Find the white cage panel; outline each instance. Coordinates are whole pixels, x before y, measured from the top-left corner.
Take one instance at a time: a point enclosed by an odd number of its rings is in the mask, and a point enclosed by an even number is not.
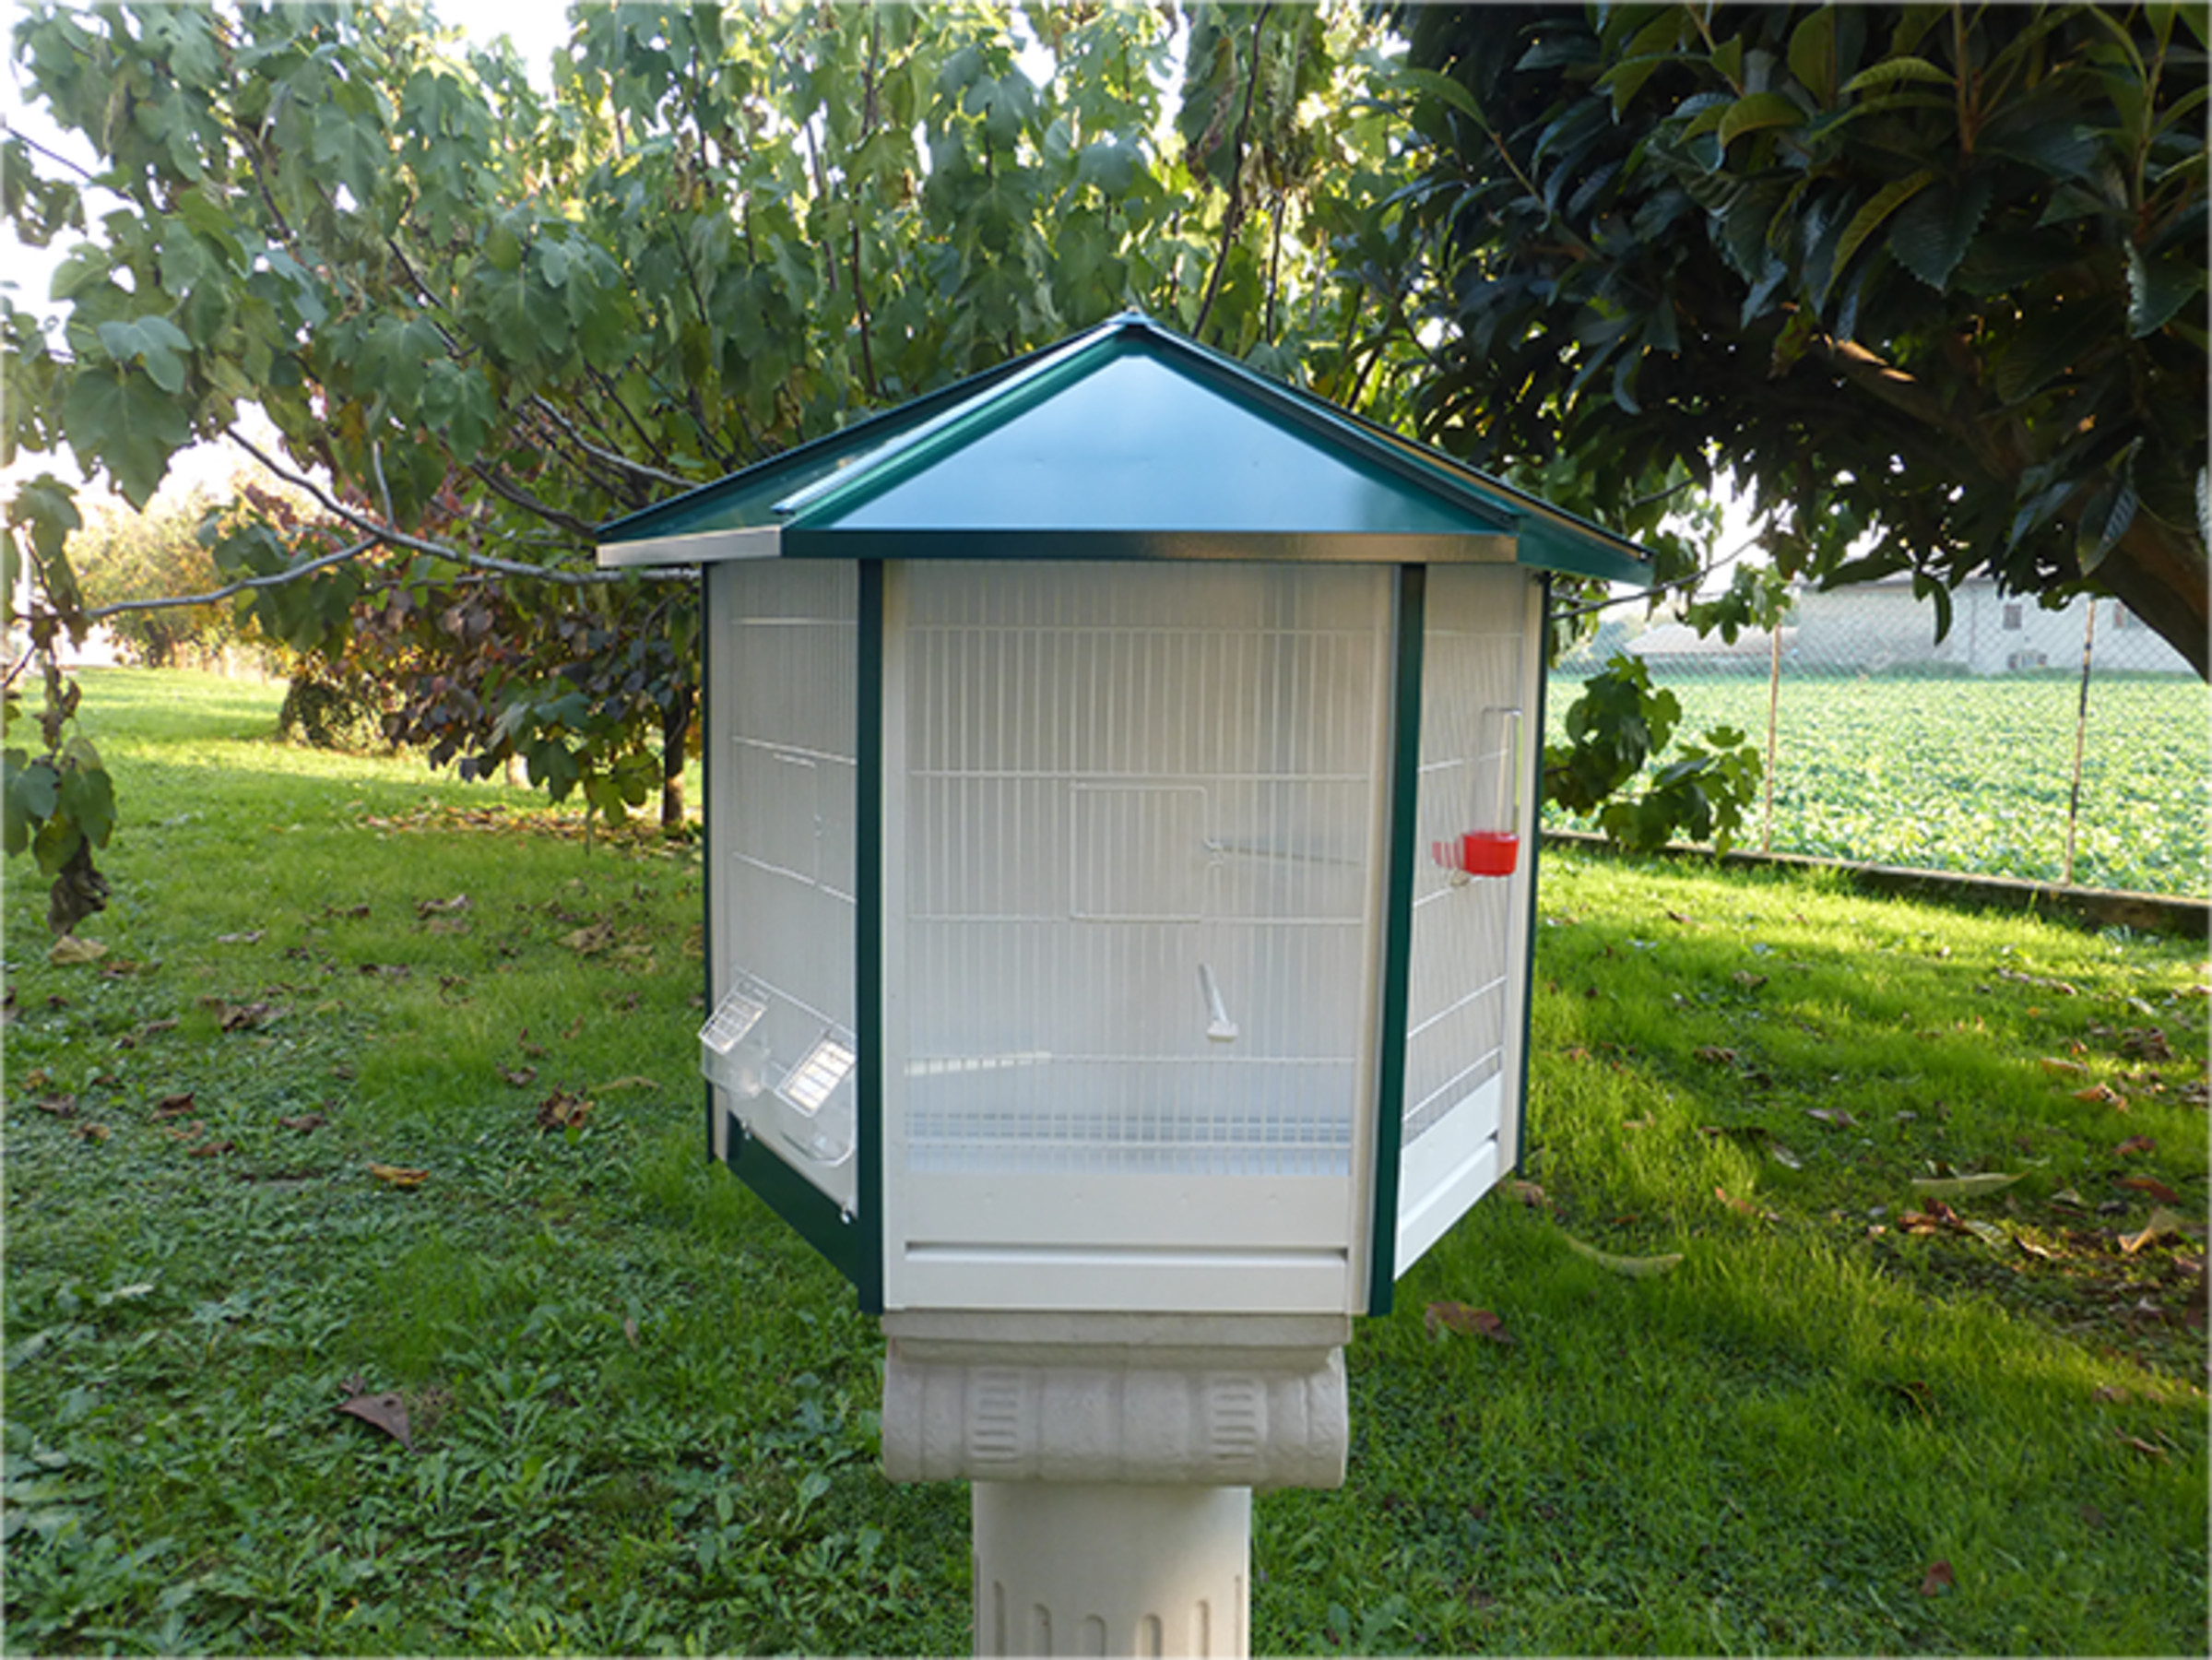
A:
[[[763,561],[716,564],[707,575],[713,797],[707,805],[714,873],[710,949],[714,1009],[702,1037],[702,1069],[717,1088],[717,1100],[779,1156],[842,1205],[852,1206],[856,1190],[856,800],[858,570],[852,563]],[[717,1113],[716,1153],[726,1153],[726,1125]]]
[[[915,1172],[1325,1177],[1349,1175],[1368,1005],[1382,701],[1388,680],[1389,575],[1379,569],[1215,564],[917,564],[909,567],[905,605],[905,1052],[900,1111],[906,1167]]]
[[[1433,565],[1428,573],[1423,651],[1423,711],[1396,1261],[1401,1275],[1492,1184],[1510,1159],[1511,1120],[1518,1113],[1520,1017],[1535,767],[1532,648],[1538,589],[1524,573],[1511,568]]]

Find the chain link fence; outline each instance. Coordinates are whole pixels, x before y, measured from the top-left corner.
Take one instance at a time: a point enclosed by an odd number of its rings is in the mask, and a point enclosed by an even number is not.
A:
[[[1666,617],[1617,614],[1554,670],[1547,691],[1547,739],[1556,741],[1583,682],[1618,650],[1638,658],[1683,706],[1677,745],[1719,726],[1733,727],[1761,751],[1767,776],[1736,844],[1749,849],[2178,896],[2212,893],[2206,826],[2212,812],[2212,746],[2206,686],[2171,646],[2115,601],[2081,599],[2052,611],[1981,580],[1957,590],[1950,633],[1934,642],[1932,612],[1902,580],[1798,596],[1780,628],[1722,643]],[[1547,827],[1595,827],[1547,805]]]

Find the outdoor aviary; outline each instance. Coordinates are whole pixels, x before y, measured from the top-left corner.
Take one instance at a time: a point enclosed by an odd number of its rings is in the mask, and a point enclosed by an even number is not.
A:
[[[2206,1596],[2207,843],[2206,14],[2203,6],[675,5],[100,5],[16,6],[0,160],[0,533],[4,533],[5,1636],[9,1654],[1047,1652],[2200,1652]],[[1145,1586],[1171,1558],[1205,1583],[1173,1613]]]

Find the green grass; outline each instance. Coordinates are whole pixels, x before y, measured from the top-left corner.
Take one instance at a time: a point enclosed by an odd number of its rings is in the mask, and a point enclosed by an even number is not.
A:
[[[278,690],[124,672],[88,677],[87,720],[118,776],[123,811],[101,965],[50,966],[37,883],[8,871],[6,1200],[6,1646],[10,1652],[962,1652],[967,1643],[966,1500],[957,1486],[892,1488],[874,1469],[881,1337],[838,1277],[700,1152],[696,854],[647,835],[586,842],[530,796],[269,743]],[[1395,1312],[1362,1322],[1350,1356],[1354,1446],[1344,1489],[1263,1494],[1255,1507],[1255,1652],[2202,1652],[2206,1635],[2203,953],[2170,941],[1857,897],[1839,883],[1546,856],[1528,1204],[1494,1193],[1401,1283]],[[1952,1200],[1958,1226],[1912,1232],[1916,1176],[2017,1173],[2002,1192]],[[402,1395],[413,1450],[333,1408],[360,1388]],[[1449,1299],[1494,1311],[1512,1343],[1426,1329],[1425,1309]],[[539,1130],[538,1108],[558,1088],[596,1103],[574,1135]],[[1619,1256],[1682,1255],[1673,1272],[1630,1278],[1576,1252],[1569,1239]],[[2162,1203],[2194,1229],[2124,1249]],[[370,1164],[428,1171],[418,1187],[379,1180]],[[1921,1594],[1939,1560],[1956,1587]]]
[[[1901,675],[1859,678],[1791,673],[1785,667],[1778,713],[1772,851],[2057,883],[2064,876],[2079,688],[2069,677],[1944,678]],[[2192,896],[2212,893],[2206,690],[2194,680],[2108,676],[2094,682],[2084,746],[2074,879],[2078,884]],[[1743,730],[1764,755],[1769,692],[1767,675],[1661,672],[1656,679],[1681,700],[1685,741],[1723,723]],[[1547,690],[1547,737],[1561,740],[1567,708],[1582,692],[1580,676],[1557,674]],[[1763,800],[1747,815],[1742,843],[1757,848],[1768,828]]]

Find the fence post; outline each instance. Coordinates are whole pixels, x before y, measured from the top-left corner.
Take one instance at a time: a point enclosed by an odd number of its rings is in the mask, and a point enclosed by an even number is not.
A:
[[[2082,655],[2076,738],[2061,885],[2074,885],[2077,827],[2083,769],[2097,602],[2094,596],[2089,597]]]
[[[1780,620],[1778,615],[1770,628],[1770,660],[1769,704],[1767,736],[1761,854],[1771,854],[1772,847],[1775,772],[1776,768],[1780,670],[1781,659],[1780,644]]]

